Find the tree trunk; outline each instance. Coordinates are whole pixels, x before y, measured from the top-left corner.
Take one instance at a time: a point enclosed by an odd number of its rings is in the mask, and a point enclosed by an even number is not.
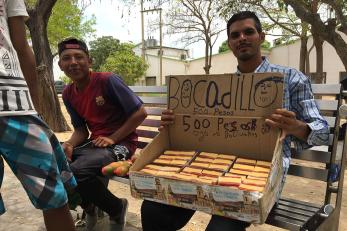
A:
[[[206,37],[205,44],[205,65],[203,69],[204,69],[205,73],[205,74],[209,74],[210,72],[209,73],[210,68],[209,61],[209,44],[208,35],[205,34],[205,39]]]
[[[305,36],[303,36],[300,38],[301,42],[300,53],[299,66],[299,70],[304,73],[307,73],[306,67],[307,55],[307,44],[308,38]]]
[[[315,33],[313,33],[313,40],[315,45],[316,51],[316,72],[319,73],[323,73],[323,46],[324,40],[321,39],[320,36]]]
[[[47,34],[47,26],[50,13],[48,14],[43,10],[37,9],[28,11],[30,16],[29,20],[26,23],[29,29],[36,61],[38,68],[37,67],[38,75],[39,97],[39,105],[42,116],[45,121],[54,132],[59,132],[71,130],[68,125],[62,113],[57,95],[54,88],[53,67],[53,57],[49,45]],[[52,4],[52,1],[45,0],[40,2],[39,6],[44,6],[49,3]]]
[[[306,74],[310,73],[310,54],[313,48],[314,48],[314,44],[312,44],[312,45],[308,50],[306,56]]]
[[[53,86],[52,76],[50,74],[49,68],[44,65],[37,67],[38,76],[39,80],[38,82],[40,90],[39,95],[40,99],[40,106],[42,109],[42,115],[45,121],[53,131],[57,132],[61,132],[71,130],[66,121],[62,113],[59,100],[57,95]]]

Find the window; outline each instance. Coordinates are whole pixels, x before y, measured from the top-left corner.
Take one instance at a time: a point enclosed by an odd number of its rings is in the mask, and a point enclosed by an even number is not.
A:
[[[146,86],[156,86],[156,76],[146,76]]]

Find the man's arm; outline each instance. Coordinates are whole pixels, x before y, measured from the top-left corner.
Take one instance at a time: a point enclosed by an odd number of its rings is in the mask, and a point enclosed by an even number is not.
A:
[[[118,130],[108,137],[103,137],[101,136],[95,139],[93,142],[96,146],[101,147],[106,147],[110,145],[115,144],[119,142],[129,135],[132,132],[136,130],[136,129],[143,121],[147,116],[147,112],[142,105],[138,110],[133,113]]]
[[[18,57],[23,74],[28,86],[32,100],[36,110],[39,110],[39,105],[38,88],[37,79],[38,79],[36,71],[36,64],[35,60],[34,55],[27,41],[25,28],[24,17],[19,16],[17,17],[10,17],[8,20],[9,30],[12,43],[18,55]]]
[[[293,69],[289,78],[288,84],[290,101],[289,102],[290,111],[283,109],[276,110],[274,114],[270,116],[266,122],[269,126],[277,127],[282,129],[282,139],[286,135],[292,135],[295,146],[299,151],[305,148],[316,145],[323,145],[327,144],[329,136],[329,130],[327,122],[320,113],[319,109],[314,99],[310,81],[303,73]]]

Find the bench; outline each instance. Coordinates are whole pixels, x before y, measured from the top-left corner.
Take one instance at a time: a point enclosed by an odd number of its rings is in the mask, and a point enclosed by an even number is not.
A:
[[[313,84],[312,88],[321,112],[329,123],[330,133],[329,145],[325,147],[316,147],[297,153],[293,148],[292,155],[292,161],[289,170],[288,175],[324,182],[325,187],[321,189],[324,196],[324,201],[318,201],[314,203],[289,198],[281,197],[278,203],[273,208],[268,217],[266,223],[278,227],[291,230],[338,230],[341,205],[345,164],[345,151],[338,147],[345,145],[346,141],[338,141],[340,118],[338,110],[342,103],[343,96],[340,84]],[[166,108],[166,86],[131,86],[130,88],[143,100],[148,116],[142,124],[137,130],[139,137],[138,152],[148,144],[158,133],[161,112]],[[128,178],[116,177],[112,177],[111,179],[127,184],[129,184]],[[333,182],[332,176],[339,175],[338,181]],[[347,116],[347,108],[342,115]]]

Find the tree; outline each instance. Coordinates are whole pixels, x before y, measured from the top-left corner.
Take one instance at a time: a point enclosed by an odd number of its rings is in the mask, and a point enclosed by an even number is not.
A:
[[[307,31],[311,31],[317,51],[317,68],[318,72],[322,66],[322,46],[323,40],[331,44],[335,49],[347,71],[347,44],[342,37],[340,33],[347,35],[347,0],[303,0],[299,1],[295,0],[279,0],[277,3],[277,7],[286,11],[294,10],[295,14],[301,21],[302,32],[300,38],[305,38],[307,44]],[[265,0],[246,0],[255,5],[262,6],[266,9],[268,5],[271,1]],[[322,14],[319,13],[319,6],[325,6],[332,10],[331,16],[327,18]],[[232,0],[234,1],[229,0],[227,6],[228,7],[223,9],[231,10],[230,5],[234,5],[238,1]],[[302,48],[301,56],[307,55],[307,52],[303,52]],[[305,46],[305,41],[302,40],[302,46]],[[300,61],[300,69],[303,67],[302,63]],[[243,7],[238,9],[245,9],[245,5]],[[245,0],[241,3],[245,4]]]
[[[272,44],[268,41],[266,40],[261,44],[261,48],[266,49],[270,49],[271,45]]]
[[[89,43],[90,47],[90,52],[92,59],[93,57],[93,62],[92,67],[94,71],[100,71],[101,64],[102,65],[103,65],[110,54],[115,52],[119,50],[120,48],[120,40],[116,39],[111,36],[103,36],[94,40]]]
[[[205,45],[205,63],[204,70],[206,74],[209,74],[212,61],[212,49],[220,33],[225,30],[224,22],[219,18],[218,10],[220,0],[179,0],[177,1],[169,1],[170,6],[168,7],[167,20],[166,26],[168,26],[169,34],[181,34],[184,36],[180,39],[187,46],[200,41],[204,41]]]
[[[54,88],[53,77],[53,58],[52,49],[49,42],[48,30],[49,20],[51,16],[56,14],[61,20],[65,19],[72,24],[79,25],[84,25],[82,22],[82,14],[80,10],[79,11],[78,17],[73,20],[66,15],[58,15],[63,12],[55,12],[54,5],[59,6],[60,3],[67,6],[60,5],[60,7],[68,7],[66,6],[74,7],[74,11],[78,10],[77,0],[66,1],[64,0],[25,0],[30,18],[26,22],[27,27],[28,27],[37,65],[39,92],[40,99],[39,106],[39,110],[42,114],[43,117],[53,131],[67,131],[69,128],[63,115],[60,108],[60,104]],[[68,25],[61,22],[63,21],[57,21],[57,25],[53,26],[52,30],[52,34],[51,38],[52,42],[62,38],[65,36],[62,32],[65,27],[60,26],[63,25]],[[56,44],[52,44],[52,48],[56,46]]]
[[[322,0],[318,2],[328,5],[334,12],[334,15],[326,20],[323,19],[321,15],[316,12],[314,8],[312,10],[311,1],[303,1],[287,0],[283,0],[284,3],[293,8],[295,12],[298,17],[312,26],[312,28],[319,37],[326,41],[334,47],[344,66],[347,71],[347,43],[342,37],[340,33],[347,35],[347,0]]]
[[[148,65],[143,61],[141,57],[135,55],[134,51],[133,53],[134,44],[124,43],[119,45],[119,48],[108,56],[105,63],[100,67],[100,71],[105,71],[112,72],[121,76],[124,82],[128,85],[134,85],[137,80],[144,75],[148,67]]]
[[[49,43],[54,54],[55,55],[57,51],[57,43],[62,39],[67,37],[88,38],[93,37],[96,30],[92,27],[96,24],[96,20],[94,14],[89,20],[84,20],[84,6],[79,6],[78,1],[76,0],[58,0],[53,9],[51,15],[49,19],[47,30],[48,35]]]
[[[221,44],[219,48],[218,53],[222,53],[228,51],[229,49],[228,45],[228,41],[227,40],[225,41]]]

